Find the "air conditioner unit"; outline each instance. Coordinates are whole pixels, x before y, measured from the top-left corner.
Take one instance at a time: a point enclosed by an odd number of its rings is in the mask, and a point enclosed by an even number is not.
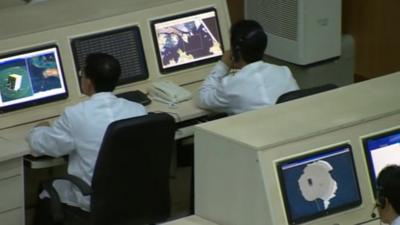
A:
[[[341,44],[341,0],[245,0],[245,17],[259,22],[263,27],[269,38],[268,46],[266,50],[266,54],[276,58],[300,65],[305,65],[335,57],[340,56]]]

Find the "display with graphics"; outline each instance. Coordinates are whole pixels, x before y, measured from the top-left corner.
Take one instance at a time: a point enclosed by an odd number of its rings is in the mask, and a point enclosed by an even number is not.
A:
[[[0,110],[3,112],[28,107],[34,105],[66,98],[68,95],[64,79],[58,50],[56,46],[51,46],[42,48],[31,50],[0,57]]]
[[[217,15],[215,9],[206,9],[204,10],[198,11],[154,21],[151,24],[156,51],[161,73],[166,73],[203,64],[219,60],[223,53],[223,49]]]
[[[385,167],[389,165],[400,165],[400,129],[398,129],[371,136],[363,139],[365,154],[367,160],[371,182],[373,189],[377,188],[376,187],[376,179],[380,171]]]
[[[354,207],[362,203],[350,145],[345,144],[306,155],[287,160],[278,163],[277,167],[279,175],[282,195],[285,206],[287,218],[290,224],[297,224],[338,212]]]

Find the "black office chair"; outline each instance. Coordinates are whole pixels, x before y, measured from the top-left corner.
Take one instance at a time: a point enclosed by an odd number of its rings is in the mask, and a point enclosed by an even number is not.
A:
[[[169,217],[170,207],[169,173],[170,169],[171,152],[174,145],[175,122],[173,117],[165,113],[156,113],[117,121],[110,124],[105,134],[96,163],[91,188],[75,177],[69,175],[57,179],[67,179],[76,184],[84,194],[91,194],[91,211],[86,218],[80,218],[85,217],[85,213],[76,213],[76,209],[54,201],[59,197],[48,181],[43,187],[51,194],[53,217],[59,220],[71,221],[71,217],[76,217],[77,223],[69,222],[63,224],[83,224],[82,221],[89,221],[89,223],[84,222],[84,224],[101,225],[121,225],[126,224],[133,225],[154,224],[164,221]]]
[[[283,94],[277,99],[276,104],[277,104],[300,98],[323,92],[337,88],[338,86],[334,84],[324,84],[324,85],[303,89],[298,90],[289,92]]]

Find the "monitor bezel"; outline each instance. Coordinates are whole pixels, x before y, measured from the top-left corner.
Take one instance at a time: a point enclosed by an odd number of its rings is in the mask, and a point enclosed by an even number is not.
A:
[[[115,34],[126,31],[133,30],[138,33],[138,43],[141,47],[139,50],[139,54],[143,56],[145,73],[139,76],[135,76],[126,78],[120,78],[117,83],[117,86],[121,86],[127,84],[133,83],[146,80],[149,78],[149,72],[145,53],[144,48],[141,31],[138,25],[131,26],[110,30],[106,31],[102,31],[91,34],[75,37],[70,40],[70,45],[73,57],[75,68],[76,75],[78,80],[79,86],[81,86],[80,81],[79,72],[81,68],[79,63],[77,50],[74,43],[77,41],[83,41],[98,37],[105,35],[110,35]]]
[[[289,224],[300,224],[308,222],[312,220],[318,219],[354,208],[362,204],[362,199],[359,182],[355,165],[354,157],[352,147],[349,143],[344,143],[335,145],[307,153],[299,156],[299,155],[276,162],[276,169],[278,174],[279,182],[278,186],[280,190],[284,205],[286,217]],[[351,203],[350,204],[346,204],[340,207],[329,210],[324,211],[310,216],[304,217],[294,220],[292,215],[290,209],[288,198],[286,194],[286,185],[284,181],[283,173],[282,168],[283,164],[287,164],[291,162],[303,160],[307,158],[321,156],[329,154],[338,150],[348,148],[351,156],[352,163],[356,184],[358,191],[358,196],[359,200]]]
[[[23,49],[12,52],[4,55],[0,55],[0,59],[16,56],[30,53],[38,51],[50,49],[55,48],[56,56],[58,58],[60,70],[62,74],[61,78],[64,85],[65,92],[63,93],[45,97],[46,98],[33,99],[28,101],[0,107],[0,114],[18,110],[25,109],[35,106],[54,102],[68,98],[69,94],[68,90],[68,86],[66,82],[64,70],[63,68],[61,55],[57,44],[51,44],[47,45],[43,45],[31,48]]]
[[[376,178],[374,178],[373,175],[377,176],[374,171],[374,168],[371,155],[371,151],[369,151],[367,147],[368,143],[367,142],[372,139],[376,139],[389,136],[394,134],[396,133],[400,133],[400,127],[398,127],[393,129],[381,131],[381,132],[366,136],[361,137],[362,142],[363,150],[365,158],[367,164],[368,172],[370,183],[371,186],[373,191],[374,197],[376,197],[377,189]]]
[[[217,28],[220,39],[220,43],[222,52],[224,52],[224,48],[222,35],[220,27],[219,18],[218,13],[216,8],[212,7],[196,10],[184,13],[157,19],[150,21],[150,25],[155,53],[160,73],[163,75],[166,75],[171,73],[180,71],[191,68],[216,62],[222,58],[222,55],[197,61],[195,61],[171,67],[165,68],[163,66],[159,45],[157,39],[157,35],[155,27],[156,24],[177,19],[192,16],[198,14],[209,12],[214,12],[216,20]]]

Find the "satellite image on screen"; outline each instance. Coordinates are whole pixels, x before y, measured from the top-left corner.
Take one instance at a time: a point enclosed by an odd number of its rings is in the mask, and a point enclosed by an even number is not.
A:
[[[337,190],[337,183],[330,173],[334,168],[327,162],[323,160],[320,160],[309,164],[304,168],[303,173],[298,180],[299,188],[301,193],[305,200],[310,202],[320,200],[322,200],[324,209],[327,210],[330,204],[330,200],[334,198]]]
[[[6,102],[12,100],[19,99],[34,95],[36,93],[62,87],[61,86],[57,67],[54,56],[51,52],[50,54],[37,56],[27,59],[18,59],[1,64],[0,65],[0,87],[2,102]]]
[[[201,14],[189,16],[169,21],[158,23],[155,26],[155,30],[157,38],[158,46],[161,56],[162,64],[164,68],[182,64],[191,63],[191,62],[222,55],[222,48],[214,11]]]
[[[351,151],[350,145],[342,145],[330,149],[286,161],[279,164],[280,176],[282,191],[289,222],[291,224],[298,224],[313,219],[351,208],[361,203],[361,199]]]
[[[25,65],[25,60],[15,60],[15,61],[5,64],[0,65],[0,89],[1,93],[2,101],[5,102],[16,99],[27,97],[33,95],[33,91],[30,82],[28,71]]]

